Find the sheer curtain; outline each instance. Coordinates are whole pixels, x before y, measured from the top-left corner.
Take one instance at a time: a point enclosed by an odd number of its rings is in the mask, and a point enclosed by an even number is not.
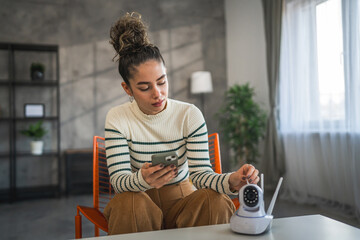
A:
[[[360,10],[360,0],[285,0],[283,15],[280,66],[280,88],[279,92],[280,112],[280,132],[284,142],[286,166],[286,178],[285,185],[287,196],[299,202],[314,203],[322,204],[327,203],[341,208],[342,212],[356,216],[360,220],[360,45],[360,24],[359,20]]]

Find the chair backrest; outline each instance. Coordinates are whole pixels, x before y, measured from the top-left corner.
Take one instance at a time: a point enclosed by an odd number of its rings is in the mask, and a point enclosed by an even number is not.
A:
[[[212,165],[213,171],[219,174],[223,173],[222,172],[221,163],[220,149],[219,138],[218,133],[213,133],[208,136],[209,146],[209,151],[210,161]]]
[[[107,204],[112,198],[114,196],[114,192],[110,182],[110,179],[107,166],[105,146],[105,138],[97,136],[94,136],[93,141],[93,207],[101,211],[104,209]]]
[[[102,211],[115,194],[110,182],[110,177],[109,177],[106,159],[105,142],[105,138],[98,136],[94,136],[93,141],[93,206],[100,211]],[[222,172],[221,165],[220,150],[219,137],[217,133],[213,133],[208,136],[209,142],[209,149],[210,161],[212,165],[214,172],[221,174]]]

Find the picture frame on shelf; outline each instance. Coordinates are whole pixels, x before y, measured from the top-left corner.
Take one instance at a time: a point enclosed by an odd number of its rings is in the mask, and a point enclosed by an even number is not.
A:
[[[26,103],[28,104],[24,104],[24,117],[27,118],[44,118],[45,116],[45,105],[41,103]]]

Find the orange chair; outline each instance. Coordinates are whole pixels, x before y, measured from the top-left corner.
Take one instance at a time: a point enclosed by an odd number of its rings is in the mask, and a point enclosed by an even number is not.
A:
[[[102,137],[94,136],[93,141],[93,207],[77,206],[77,214],[75,217],[75,238],[82,238],[82,230],[81,213],[89,220],[94,224],[95,230],[95,236],[99,236],[99,229],[108,232],[108,225],[103,213],[102,213],[107,203],[113,198],[114,192],[111,185],[107,167],[105,147],[105,139]]]
[[[219,137],[218,133],[213,133],[208,136],[209,145],[209,149],[210,161],[212,165],[213,171],[219,174],[223,173],[222,172],[221,161],[220,148],[220,144]],[[238,198],[233,198],[232,200],[237,210],[239,208],[240,204],[238,200]]]
[[[75,238],[82,238],[82,221],[80,213],[82,214],[95,225],[95,236],[99,236],[99,229],[108,232],[108,227],[107,222],[102,212],[106,205],[112,198],[114,196],[114,192],[110,183],[110,180],[107,168],[105,148],[105,139],[102,137],[94,136],[93,141],[93,207],[77,206],[77,214],[75,217]],[[220,147],[218,133],[213,133],[208,136],[209,142],[209,149],[210,161],[213,167],[214,172],[221,174],[222,172],[221,168]],[[232,200],[237,208],[240,206],[237,198]]]

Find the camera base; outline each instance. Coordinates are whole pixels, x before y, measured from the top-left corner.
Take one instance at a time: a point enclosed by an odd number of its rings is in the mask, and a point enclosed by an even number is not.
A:
[[[260,217],[245,217],[237,215],[237,212],[231,217],[230,222],[230,226],[232,230],[232,231],[243,234],[256,235],[261,234],[265,232],[271,228],[272,221],[273,217],[272,215],[267,215]]]

